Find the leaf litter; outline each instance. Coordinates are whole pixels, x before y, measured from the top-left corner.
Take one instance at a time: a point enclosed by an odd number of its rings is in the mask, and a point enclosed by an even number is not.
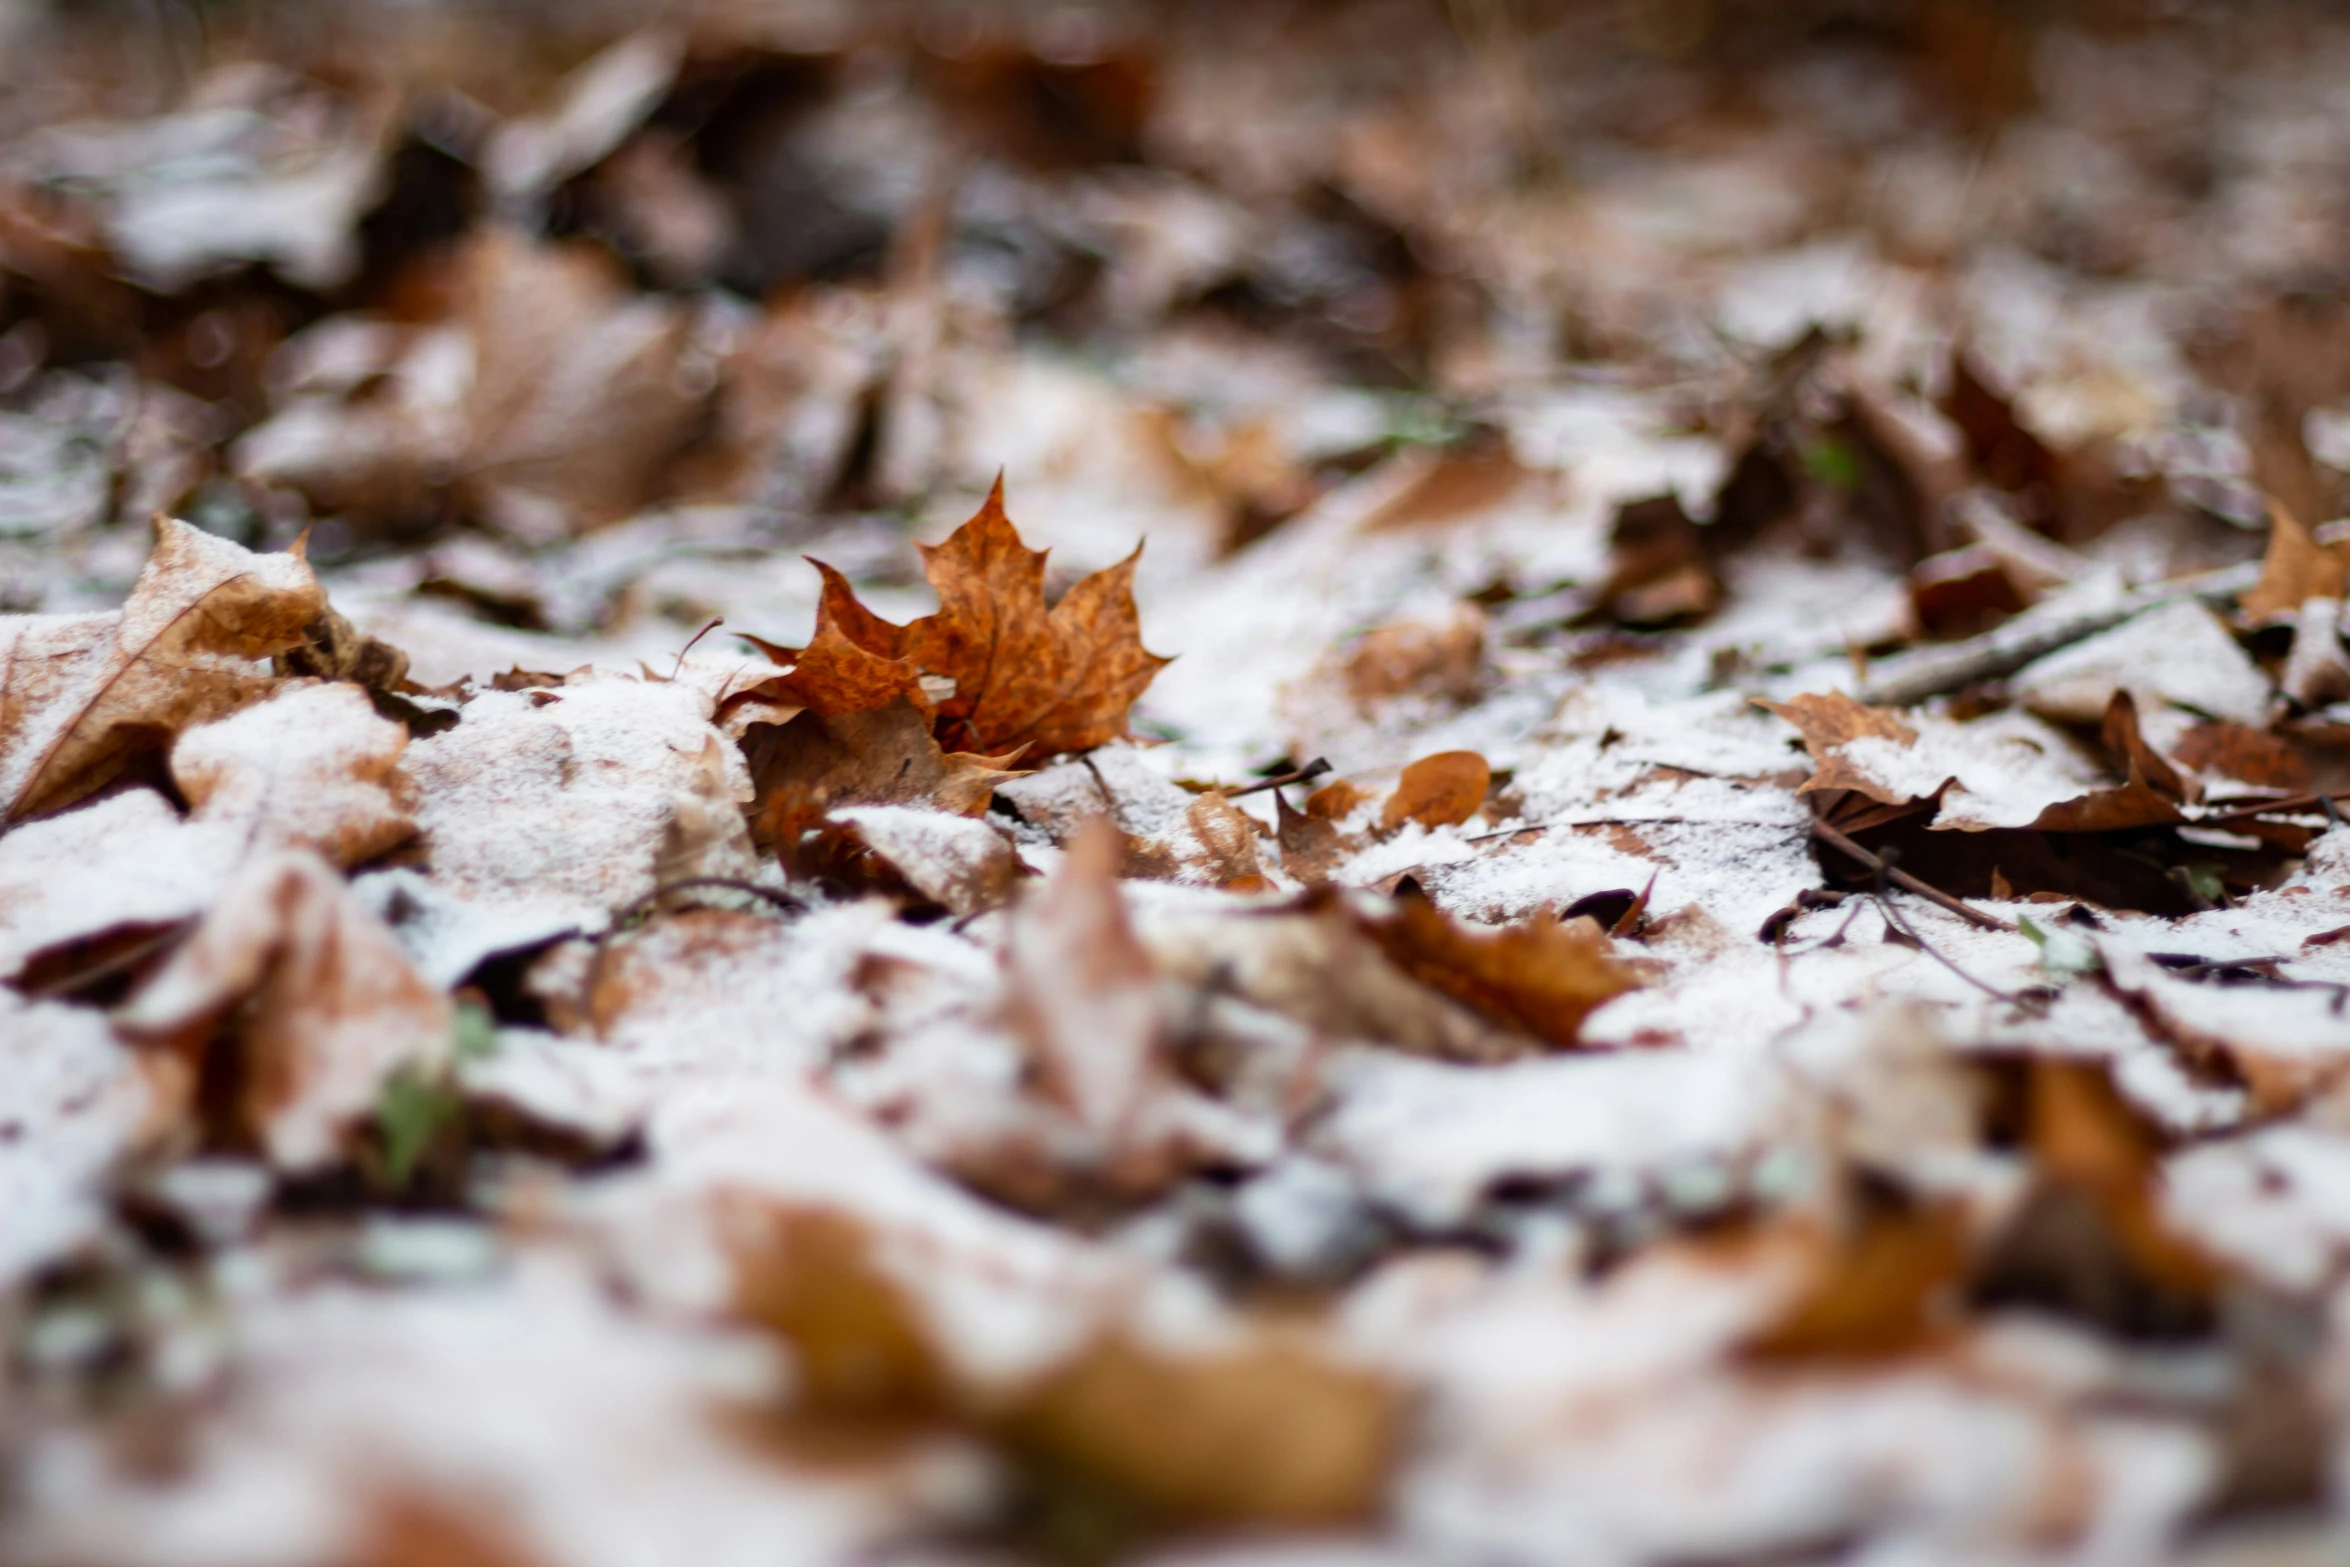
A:
[[[2350,1151],[2350,664],[2338,193],[2340,25],[2294,7],[1441,6],[472,8],[0,8],[0,1486],[0,1557],[42,1564],[798,1561],[2255,1561],[2338,1552]]]

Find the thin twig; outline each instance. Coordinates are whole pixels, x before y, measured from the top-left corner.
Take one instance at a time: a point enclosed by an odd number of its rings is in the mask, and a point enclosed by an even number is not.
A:
[[[1326,758],[1317,757],[1302,767],[1239,789],[1227,791],[1225,797],[1229,800],[1311,781],[1330,772],[1333,768]]]
[[[678,674],[682,672],[683,659],[700,640],[723,624],[723,617],[710,619],[680,650],[676,658],[671,679],[675,680]]]
[[[1917,947],[1967,983],[2000,1001],[2013,1005],[2023,1005],[2023,998],[1995,987],[1968,972],[1932,944],[1899,913],[1892,899],[1881,889],[1874,891],[1874,898],[1886,920],[1911,940]],[[1884,872],[1889,877],[1901,874],[1888,864]]]
[[[2017,929],[2015,925],[1976,909],[1893,865],[1822,820],[1816,819],[1810,824],[1813,836],[1857,860],[1874,873],[1882,874],[1894,883],[1980,928],[2012,932]]]
[[[2241,594],[2257,582],[2261,565],[2254,561],[2142,589],[2092,607],[2070,608],[2057,599],[2037,611],[2028,611],[1983,635],[1951,644],[1921,649],[1878,662],[1860,697],[1874,706],[1905,706],[1985,680],[2011,674],[2036,659],[2114,627],[2149,610],[2180,600],[2223,601]]]
[[[124,950],[89,968],[26,991],[27,998],[35,1001],[74,997],[83,994],[108,979],[140,965],[150,958],[170,949],[186,938],[195,927],[196,921],[191,917],[178,922],[149,939]]]
[[[1591,826],[1634,826],[1656,824],[1688,824],[1692,819],[1682,816],[1605,816],[1530,824],[1469,836],[1461,841],[1475,843],[1562,828],[1568,829]],[[1704,825],[1758,825],[1753,823],[1712,822]]]

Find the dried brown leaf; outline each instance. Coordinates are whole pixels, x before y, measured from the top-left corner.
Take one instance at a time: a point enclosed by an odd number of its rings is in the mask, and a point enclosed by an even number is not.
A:
[[[348,892],[337,872],[313,854],[295,849],[254,859],[228,886],[188,940],[115,1017],[125,1037],[150,1049],[168,1051],[186,1064],[189,1089],[202,1082],[207,1112],[217,1102],[226,1119],[218,1134],[256,1147],[287,1170],[312,1170],[334,1159],[345,1133],[374,1109],[382,1084],[401,1067],[434,1068],[449,1051],[454,1017],[449,999],[420,975],[389,930]]]
[[[1414,888],[1394,898],[1392,910],[1378,918],[1357,917],[1358,926],[1403,973],[1487,1019],[1557,1050],[1577,1046],[1583,1020],[1598,1005],[1640,984],[1633,972],[1614,956],[1609,939],[1587,918],[1563,924],[1546,912],[1517,925],[1482,932],[1457,924]]]
[[[262,661],[293,646],[326,605],[301,553],[257,555],[175,519],[157,517],[155,549],[119,613],[0,618],[0,822],[12,822],[66,806],[104,786],[143,754],[162,751],[178,732],[260,700],[277,685]]]
[[[902,697],[876,710],[826,715],[811,708],[783,725],[751,725],[743,744],[756,792],[755,825],[762,844],[786,847],[840,806],[895,805],[926,807],[968,817],[985,813],[995,784],[1020,774],[1007,769],[1011,756],[987,757],[941,751],[926,717]]]
[[[1816,768],[1799,792],[1848,790],[1887,804],[1902,804],[1866,771],[1845,760],[1841,748],[1858,739],[1886,740],[1904,746],[1914,744],[1918,734],[1890,710],[1866,706],[1843,692],[1799,695],[1783,703],[1756,698],[1755,703],[1797,727]]]
[[[1758,1359],[1871,1358],[1907,1352],[1928,1341],[1939,1324],[1940,1308],[1962,1277],[1967,1257],[1965,1215],[1956,1204],[1899,1204],[1869,1202],[1842,1235],[1807,1229],[1808,1276],[1801,1290],[1769,1326],[1746,1342],[1745,1352]]]
[[[1436,753],[1408,764],[1382,810],[1381,828],[1392,833],[1411,821],[1427,827],[1457,825],[1468,820],[1482,807],[1491,783],[1491,767],[1480,754],[1470,751]]]
[[[2350,540],[2321,544],[2303,522],[2274,499],[2269,504],[2271,529],[2258,583],[2242,596],[2241,607],[2247,618],[2260,623],[2296,615],[2304,603],[2313,598],[2341,601],[2350,577]]]

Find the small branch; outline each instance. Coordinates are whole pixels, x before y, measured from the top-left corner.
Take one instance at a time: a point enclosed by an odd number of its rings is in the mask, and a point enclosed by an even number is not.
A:
[[[2013,1005],[2023,1005],[2023,998],[2001,990],[1971,974],[1932,944],[1899,913],[1892,899],[1880,888],[1874,895],[1874,900],[1887,921],[1911,940],[1916,946],[1966,983],[2003,1002]],[[1884,872],[1888,877],[1902,874],[1887,865]]]
[[[2238,596],[2258,582],[2260,563],[2251,562],[2135,591],[2101,605],[2067,610],[2059,599],[2037,612],[2029,611],[1982,635],[1944,646],[1924,648],[1881,661],[1860,694],[1863,701],[1878,706],[1905,706],[1985,680],[2012,674],[2038,658],[2112,628],[2151,609],[2183,599],[2217,603]]]
[[[1317,758],[1302,767],[1288,773],[1273,777],[1239,789],[1227,791],[1225,797],[1229,800],[1312,781],[1332,771],[1332,767],[1326,758]]]
[[[1944,909],[1979,928],[2013,932],[2017,926],[1980,911],[1891,864],[1824,821],[1815,819],[1811,825],[1812,836],[1856,860],[1872,872]]]

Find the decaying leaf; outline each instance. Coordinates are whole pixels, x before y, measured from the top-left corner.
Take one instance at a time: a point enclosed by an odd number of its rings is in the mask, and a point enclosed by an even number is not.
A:
[[[66,806],[104,786],[141,756],[164,750],[175,733],[260,700],[275,686],[264,661],[299,642],[304,628],[324,611],[325,601],[302,554],[257,555],[172,518],[156,518],[156,546],[121,612],[0,619],[0,821],[12,822]]]
[[[899,628],[864,610],[839,575],[827,568],[817,639],[799,653],[787,694],[828,715],[869,710],[900,698],[930,706],[924,676],[952,685],[935,703],[940,742],[972,751],[1050,754],[1091,749],[1125,735],[1128,710],[1166,660],[1142,649],[1131,583],[1137,556],[1082,580],[1048,608],[1044,592],[1045,553],[1026,549],[1004,511],[1000,478],[981,509],[941,546],[923,548],[924,567],[942,604],[938,612]]]
[[[1511,927],[1480,932],[1455,922],[1415,889],[1400,893],[1382,917],[1358,917],[1357,925],[1402,972],[1484,1017],[1554,1050],[1576,1047],[1584,1019],[1600,1004],[1638,986],[1640,980],[1614,956],[1608,937],[1588,918],[1562,923],[1546,911]]]
[[[337,1157],[344,1135],[372,1114],[382,1085],[403,1068],[437,1068],[450,1051],[454,1017],[449,999],[421,977],[387,929],[351,896],[330,866],[307,851],[291,850],[254,858],[234,879],[183,946],[116,1015],[117,1029],[149,1051],[166,1052],[180,1063],[178,1083],[192,1110],[222,1116],[217,1136],[258,1147],[283,1169],[314,1170]]]
[[[1010,897],[1022,872],[1017,854],[999,829],[968,816],[904,806],[866,805],[840,808],[833,814],[855,832],[865,850],[881,858],[922,897],[961,917],[1002,906]]]

